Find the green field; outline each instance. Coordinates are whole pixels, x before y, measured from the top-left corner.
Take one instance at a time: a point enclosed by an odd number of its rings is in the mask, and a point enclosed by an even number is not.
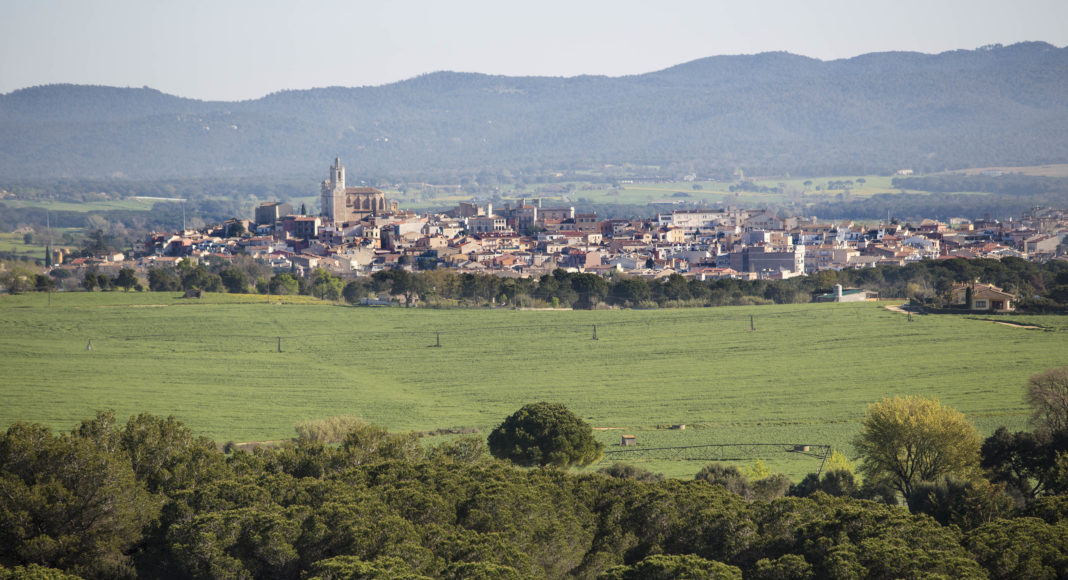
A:
[[[24,244],[23,234],[8,233],[0,233],[0,253],[20,258],[44,261],[48,242],[49,234],[44,232],[33,234],[32,244]],[[54,249],[64,249],[67,253],[78,244],[65,242],[62,237],[66,233],[80,237],[81,229],[69,228],[54,228],[51,233]]]
[[[676,203],[713,207],[728,205],[740,207],[757,207],[802,201],[809,203],[835,202],[844,199],[861,199],[880,194],[897,194],[902,192],[892,186],[892,176],[869,175],[865,176],[789,177],[754,178],[754,185],[772,188],[785,184],[784,193],[740,191],[729,191],[736,181],[715,181],[643,183],[621,183],[618,188],[609,187],[610,177],[577,171],[574,181],[555,183],[530,183],[519,189],[506,185],[500,193],[501,199],[510,202],[525,199],[540,198],[547,207],[556,207],[586,204],[610,204],[643,205],[654,203]],[[0,212],[6,207],[14,208],[35,207],[52,211],[103,212],[115,210],[150,211],[159,200],[128,198],[124,199],[79,202],[9,199],[0,201]],[[383,190],[388,198],[395,200],[405,209],[452,209],[458,202],[486,196],[472,191],[439,191],[427,199],[420,188],[414,187],[405,193],[385,186]],[[303,202],[311,212],[318,207],[320,196],[314,194],[287,200],[297,209]],[[851,181],[855,184],[848,190],[829,188],[829,183]],[[557,190],[569,186],[573,189],[565,195]],[[650,167],[649,173],[658,173],[660,168]],[[909,190],[904,193],[917,194],[924,192]],[[309,191],[315,190],[314,184],[309,184]]]
[[[511,202],[521,199],[540,198],[547,207],[567,206],[584,203],[642,205],[653,203],[671,203],[694,204],[710,207],[719,207],[724,205],[762,207],[766,205],[798,201],[796,194],[803,193],[805,203],[835,202],[846,192],[841,189],[828,189],[828,183],[835,181],[853,181],[854,185],[848,192],[848,199],[859,199],[881,194],[898,194],[902,191],[892,187],[892,176],[839,176],[812,178],[756,178],[754,184],[764,187],[774,188],[785,183],[785,191],[781,193],[741,191],[731,193],[730,188],[738,183],[734,181],[715,181],[643,183],[621,183],[619,188],[609,188],[607,177],[579,174],[575,181],[549,184],[530,184],[520,190],[505,187],[500,197]],[[393,190],[385,190],[387,197],[398,200],[403,208],[421,207],[452,208],[460,201],[471,199],[471,193],[440,194],[430,199],[423,199],[420,191],[414,189],[406,194]],[[291,200],[296,208],[303,200],[310,207],[318,203],[318,197],[310,197]],[[554,191],[569,184],[573,190],[566,194]],[[904,193],[916,194],[922,192],[909,190]]]
[[[7,207],[15,208],[34,207],[52,211],[91,212],[120,210],[137,211],[150,211],[158,200],[141,200],[129,198],[129,199],[76,202],[47,200],[8,200],[0,201],[0,208]]]
[[[912,322],[873,303],[630,311],[559,311],[375,309],[348,307],[301,298],[294,303],[269,303],[261,296],[210,295],[199,301],[178,298],[174,293],[53,293],[50,306],[45,295],[2,296],[0,307],[0,426],[23,420],[68,429],[100,408],[114,408],[121,418],[140,412],[174,416],[222,443],[291,438],[295,422],[342,414],[358,415],[396,431],[476,426],[486,432],[523,404],[539,400],[560,401],[596,427],[620,427],[597,434],[614,446],[622,433],[635,434],[643,447],[759,442],[829,444],[851,455],[849,442],[868,403],[896,393],[935,397],[969,415],[985,433],[1002,424],[1021,429],[1027,425],[1022,391],[1030,374],[1068,363],[1068,328],[1063,317],[1028,316],[1027,321],[1053,330],[1028,330],[965,317],[916,315]],[[769,448],[755,454],[730,455],[743,466],[758,457],[796,479],[817,466],[814,459]],[[705,461],[699,457],[677,462],[661,452],[631,460],[673,476],[692,476]],[[668,430],[672,424],[687,424],[686,430]]]
[[[0,233],[0,253],[20,258],[24,257],[30,259],[43,261],[45,257],[45,246],[38,241],[43,242],[36,235],[32,244],[25,244],[23,238],[23,234],[7,233]]]

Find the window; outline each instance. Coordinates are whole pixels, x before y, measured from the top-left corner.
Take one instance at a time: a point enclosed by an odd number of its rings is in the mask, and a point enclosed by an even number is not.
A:
[[[985,300],[974,300],[974,309],[987,309],[989,306],[988,301],[984,299]]]

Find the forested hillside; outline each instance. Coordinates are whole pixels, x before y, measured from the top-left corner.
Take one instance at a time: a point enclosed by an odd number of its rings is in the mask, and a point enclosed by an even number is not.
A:
[[[944,478],[918,487],[907,508],[884,504],[894,495],[872,478],[859,487],[849,469],[814,474],[793,486],[781,475],[750,482],[736,469],[712,463],[691,481],[667,480],[637,467],[617,464],[593,474],[571,475],[557,467],[521,470],[487,456],[481,436],[468,436],[424,450],[415,434],[395,434],[361,421],[342,433],[341,445],[327,445],[310,429],[278,449],[236,450],[227,456],[176,420],[141,414],[124,423],[111,412],[101,412],[64,434],[36,424],[16,423],[0,436],[0,578],[255,578],[260,579],[427,578],[595,578],[623,580],[645,578],[1056,578],[1068,572],[1068,537],[1063,456],[1051,465],[1025,459],[1024,491],[1018,489],[1011,453],[1039,448],[1038,461],[1064,448],[1062,439],[1001,431],[983,444],[983,461],[996,480]],[[1043,476],[1033,494],[1027,484]]]
[[[58,85],[23,89],[0,97],[0,178],[21,178],[283,176],[318,176],[334,154],[343,156],[352,174],[410,176],[432,171],[485,171],[593,167],[601,164],[644,163],[713,176],[730,174],[738,167],[750,174],[810,174],[887,173],[902,168],[927,171],[986,165],[1020,165],[1068,161],[1068,50],[1040,42],[939,54],[881,53],[828,62],[782,53],[707,58],[649,74],[626,77],[526,78],[440,72],[381,87],[335,87],[283,92],[244,102],[205,102],[175,97],[150,89]]]

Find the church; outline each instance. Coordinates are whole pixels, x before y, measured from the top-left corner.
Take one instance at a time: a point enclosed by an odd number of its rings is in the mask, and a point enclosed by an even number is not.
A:
[[[336,224],[353,223],[360,221],[367,217],[397,211],[397,203],[386,200],[383,192],[371,187],[345,187],[345,169],[338,156],[329,171],[330,178],[321,183],[321,215],[330,219]]]

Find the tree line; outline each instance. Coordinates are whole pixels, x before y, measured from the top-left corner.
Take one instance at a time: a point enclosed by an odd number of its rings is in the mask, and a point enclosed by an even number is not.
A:
[[[825,271],[785,280],[701,280],[676,274],[653,279],[616,273],[607,277],[559,269],[536,278],[507,278],[488,274],[460,273],[446,269],[418,270],[419,266],[433,267],[417,258],[414,271],[396,267],[353,279],[341,277],[322,269],[313,269],[305,277],[290,273],[275,273],[245,256],[232,261],[195,265],[183,261],[177,268],[159,267],[148,270],[149,290],[173,291],[197,288],[208,291],[257,292],[264,294],[306,294],[329,300],[344,300],[355,305],[368,296],[388,294],[401,298],[406,305],[451,306],[497,305],[522,307],[547,306],[586,309],[602,306],[633,307],[667,307],[810,303],[816,295],[832,292],[835,284],[878,292],[883,297],[910,298],[936,307],[950,304],[953,283],[981,280],[1018,295],[1021,308],[1041,311],[1062,309],[1068,305],[1068,264],[1057,261],[1037,263],[1016,258],[925,260],[901,266],[886,265],[858,270]]]
[[[929,576],[964,578],[1064,577],[1068,572],[1068,454],[1063,398],[1068,390],[1068,367],[1032,376],[1027,392],[1036,415],[1031,439],[1016,433],[1007,453],[1002,431],[984,441],[956,411],[917,397],[887,399],[870,406],[856,441],[864,480],[860,485],[846,460],[794,484],[780,475],[711,463],[689,481],[672,480],[624,463],[572,474],[565,468],[589,463],[601,454],[586,424],[559,404],[530,404],[504,420],[488,439],[469,434],[427,446],[415,433],[394,433],[356,418],[298,424],[297,438],[274,447],[218,446],[174,419],[142,414],[123,422],[106,410],[67,431],[59,433],[38,424],[15,423],[0,435],[0,578],[268,578],[272,579],[409,578],[891,578]],[[933,450],[925,456],[893,453],[920,442]],[[901,456],[916,464],[899,465]]]
[[[1016,196],[1026,196],[1038,194],[1056,194],[1061,196],[1068,195],[1068,178],[1015,174],[999,175],[976,175],[954,174],[908,177],[896,177],[891,180],[894,188],[948,193],[959,192],[980,192]]]
[[[367,298],[385,294],[397,297],[407,306],[455,307],[460,306],[557,307],[585,309],[601,307],[647,308],[809,303],[818,295],[832,292],[835,284],[878,292],[882,298],[901,298],[938,308],[951,306],[953,284],[976,280],[993,284],[1017,295],[1019,310],[1035,312],[1061,312],[1068,308],[1068,264],[1062,261],[1038,263],[1017,258],[925,260],[901,266],[887,265],[856,270],[827,270],[785,280],[701,280],[676,274],[654,279],[615,273],[607,277],[558,269],[536,278],[508,278],[487,274],[454,272],[416,259],[416,269],[392,268],[359,278],[342,277],[319,267],[302,276],[295,272],[276,272],[246,255],[237,255],[231,260],[208,259],[196,264],[184,259],[176,266],[149,267],[145,282],[136,277],[133,268],[123,268],[113,278],[90,270],[79,283],[82,289],[112,290],[117,288],[166,292],[196,290],[215,292],[303,295],[356,304]],[[0,278],[0,283],[12,293],[53,290],[70,273],[58,268],[49,276],[14,263]]]

